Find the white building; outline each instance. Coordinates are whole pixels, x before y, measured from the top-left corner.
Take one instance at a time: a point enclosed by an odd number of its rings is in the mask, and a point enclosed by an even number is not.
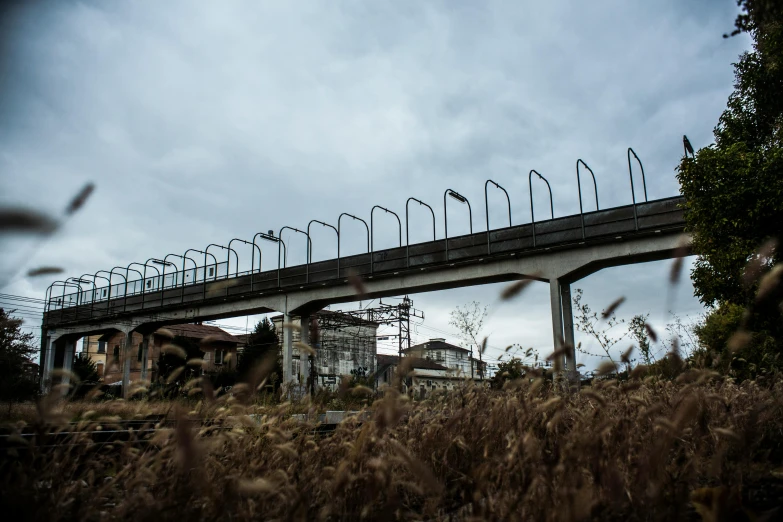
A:
[[[482,377],[487,378],[486,373],[486,363],[482,362],[471,355],[470,350],[448,343],[442,338],[434,338],[422,344],[415,345],[403,351],[404,356],[411,357],[416,357],[433,361],[443,366],[452,372],[455,376],[473,378],[479,381]]]
[[[350,324],[341,325],[337,328],[322,329],[320,325],[324,316],[331,313],[330,324],[340,323],[334,315],[343,315],[323,309],[316,314],[319,325],[319,342],[313,343],[316,353],[314,364],[316,375],[316,385],[320,388],[337,389],[342,376],[370,377],[375,373],[376,367],[377,342],[376,337],[378,324],[351,317]],[[292,374],[297,381],[302,381],[299,349],[294,345],[292,360]],[[283,338],[283,315],[271,317],[281,343]],[[297,343],[300,339],[298,330],[293,330],[293,341]],[[299,324],[299,318],[292,320],[293,324]],[[306,385],[306,380],[298,384]]]

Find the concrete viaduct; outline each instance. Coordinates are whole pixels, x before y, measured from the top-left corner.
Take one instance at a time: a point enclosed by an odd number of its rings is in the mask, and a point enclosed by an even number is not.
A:
[[[187,268],[186,256],[182,258],[183,268],[156,274],[147,271],[147,263],[138,280],[130,281],[126,270],[124,283],[114,284],[110,274],[107,287],[94,286],[86,291],[79,283],[62,283],[62,295],[56,295],[57,286],[50,287],[42,329],[42,385],[48,387],[54,367],[71,368],[77,339],[89,335],[124,332],[127,337],[124,350],[128,351],[133,331],[143,334],[143,360],[152,333],[161,326],[271,312],[302,318],[302,341],[308,342],[308,317],[327,305],[358,300],[355,288],[348,280],[351,273],[361,276],[366,299],[524,279],[533,279],[549,283],[554,349],[561,348],[563,342],[572,347],[566,357],[566,370],[575,371],[574,330],[571,306],[570,284],[605,267],[665,259],[690,254],[688,237],[684,233],[683,198],[679,196],[409,245],[370,252],[295,266],[245,272],[231,272],[231,252],[227,261],[209,263],[205,254],[204,265]],[[292,332],[285,328],[283,343],[285,382],[292,381]],[[125,357],[123,384],[127,392],[129,382],[130,357]],[[273,235],[259,234],[285,248],[285,244]],[[301,370],[307,375],[306,363]]]

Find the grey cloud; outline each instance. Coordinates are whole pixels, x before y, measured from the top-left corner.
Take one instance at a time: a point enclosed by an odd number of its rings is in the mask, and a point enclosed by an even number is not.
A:
[[[161,3],[42,2],[22,9],[7,27],[0,115],[0,203],[22,201],[58,212],[86,180],[95,181],[97,192],[66,229],[28,262],[35,265],[60,264],[75,274],[226,241],[290,224],[302,229],[312,217],[335,224],[340,211],[368,218],[372,204],[387,206],[404,217],[405,198],[414,195],[435,207],[438,238],[443,235],[443,192],[448,186],[467,196],[473,206],[474,230],[484,229],[483,181],[490,177],[510,190],[514,223],[529,221],[527,174],[534,167],[552,183],[555,216],[577,212],[574,161],[580,156],[596,171],[602,208],[631,202],[625,151],[631,145],[643,158],[651,199],[677,194],[674,169],[681,154],[681,134],[687,133],[695,145],[705,145],[731,90],[733,62],[748,40],[720,38],[734,21],[734,2],[684,4],[670,0],[636,5],[609,0],[590,4],[495,2],[479,5],[465,2],[293,3],[222,2],[201,4],[179,1]],[[397,244],[397,222],[377,213],[376,248]],[[443,315],[462,294],[420,297],[444,330]],[[429,217],[419,208],[412,208],[411,239],[418,242],[431,235]],[[328,230],[314,234],[315,260],[333,255],[337,248]],[[541,323],[540,343],[548,342],[548,303],[529,305],[533,323]],[[362,252],[365,238],[358,225],[343,237],[344,252]],[[449,206],[450,234],[468,231],[464,208]],[[4,290],[42,296],[45,281],[14,283]],[[490,193],[492,224],[507,219],[501,193]],[[549,199],[542,184],[534,185],[536,214],[543,217]],[[498,288],[477,288],[466,293],[491,302]],[[304,261],[304,244],[293,243],[291,262]],[[265,245],[265,268],[271,268],[277,252]],[[4,274],[16,260],[4,255],[0,267]],[[643,297],[650,287],[631,290]]]

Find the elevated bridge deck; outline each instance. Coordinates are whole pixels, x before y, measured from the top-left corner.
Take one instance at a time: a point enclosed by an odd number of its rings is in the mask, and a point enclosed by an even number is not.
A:
[[[534,256],[554,259],[568,251],[591,249],[599,245],[627,241],[640,241],[662,235],[678,235],[684,230],[683,197],[668,198],[454,237],[288,267],[262,271],[228,273],[229,262],[208,264],[185,270],[172,271],[108,286],[48,296],[47,311],[44,315],[44,329],[90,330],[93,324],[133,317],[161,324],[282,310],[271,301],[258,298],[273,296],[310,296],[297,299],[298,306],[317,301],[317,306],[348,300],[346,291],[326,293],[319,291],[325,288],[346,287],[349,273],[359,274],[366,282],[395,279],[403,280],[400,284],[374,287],[367,284],[372,297],[506,280],[529,274],[487,271],[484,277],[445,276],[456,267],[487,267],[500,262]],[[561,276],[573,281],[604,266],[671,257],[671,248],[661,249],[656,247],[631,259],[597,259]],[[424,272],[432,274],[427,283],[417,283],[409,276]],[[549,280],[548,276],[539,274],[538,279]]]

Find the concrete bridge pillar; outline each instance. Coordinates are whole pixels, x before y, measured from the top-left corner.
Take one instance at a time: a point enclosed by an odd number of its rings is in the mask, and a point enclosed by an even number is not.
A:
[[[283,316],[283,322],[285,326],[283,328],[283,341],[282,345],[283,355],[283,385],[287,385],[293,381],[293,374],[292,370],[293,362],[293,330],[286,326],[291,323],[291,316],[286,312]]]
[[[563,348],[564,345],[569,347],[565,357],[565,367],[570,379],[576,379],[576,365],[572,303],[571,298],[570,283],[561,278],[553,278],[550,281],[550,300],[552,317],[554,350],[557,351]]]
[[[133,344],[133,330],[126,331],[125,333],[124,345],[122,351],[123,363],[122,386],[123,399],[127,399],[129,396],[130,379],[131,361],[131,348]]]
[[[61,378],[61,384],[66,386],[70,384],[70,373],[73,367],[73,360],[75,353],[76,338],[67,337],[64,342],[63,364],[62,368],[64,371]],[[64,387],[62,394],[67,395],[69,389]]]
[[[149,348],[153,333],[144,334],[141,349],[141,362],[142,360],[141,369],[141,374],[140,379],[143,381],[148,381],[148,360]]]
[[[303,352],[299,349],[300,367],[299,383],[303,386],[306,386],[310,375],[310,363],[309,354]],[[310,344],[310,315],[300,315],[300,321],[301,329],[300,342],[306,344]]]
[[[56,344],[61,337],[51,331],[45,333],[45,339],[44,350],[42,351],[41,362],[42,369],[40,385],[40,389],[42,393],[48,393],[51,388],[52,373],[54,369],[54,363],[56,348]]]

